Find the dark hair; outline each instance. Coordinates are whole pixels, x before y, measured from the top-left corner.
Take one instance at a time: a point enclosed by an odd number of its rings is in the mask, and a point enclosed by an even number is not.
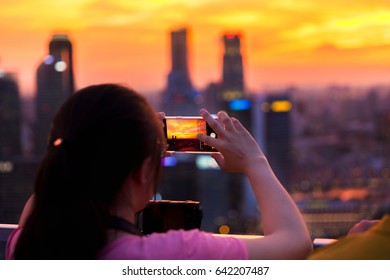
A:
[[[133,172],[137,171],[141,164],[147,157],[152,156],[155,168],[153,178],[156,186],[161,165],[160,161],[164,142],[162,127],[151,107],[143,97],[128,88],[112,84],[104,84],[87,87],[77,92],[64,103],[55,115],[50,135],[48,150],[40,166],[35,183],[35,202],[31,213],[24,226],[15,250],[15,259],[95,259],[100,249],[107,243],[106,228],[109,208],[126,178]]]

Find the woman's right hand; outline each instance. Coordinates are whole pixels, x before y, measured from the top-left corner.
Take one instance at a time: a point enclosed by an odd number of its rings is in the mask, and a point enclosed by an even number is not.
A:
[[[305,258],[308,253],[312,250],[312,243],[307,229],[299,210],[292,199],[276,177],[273,172],[260,148],[252,136],[237,119],[229,117],[225,112],[218,112],[218,118],[214,119],[207,110],[201,109],[200,114],[217,134],[217,138],[213,138],[207,135],[199,134],[198,139],[219,150],[221,152],[212,155],[223,170],[245,173],[249,180],[255,197],[262,215],[262,224],[264,231],[264,237],[252,239],[240,238],[246,245],[250,259],[296,259]]]
[[[212,154],[212,156],[223,170],[234,172],[242,172],[246,173],[253,163],[260,161],[265,161],[265,157],[259,146],[251,135],[237,119],[231,118],[224,112],[219,112],[216,119],[212,117],[208,111],[204,109],[200,109],[200,114],[217,134],[217,139],[203,134],[198,134],[198,139],[215,148],[221,153]]]

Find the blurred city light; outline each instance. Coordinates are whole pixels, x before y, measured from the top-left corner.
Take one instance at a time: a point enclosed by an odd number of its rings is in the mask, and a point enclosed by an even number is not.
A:
[[[237,99],[235,100],[231,100],[229,103],[229,108],[234,111],[239,111],[246,110],[250,109],[251,105],[251,101],[247,99]]]
[[[290,101],[286,100],[279,100],[281,101],[276,101],[272,102],[271,107],[272,111],[277,112],[287,112],[291,110],[292,109],[292,105]]]
[[[196,165],[198,169],[202,170],[206,170],[219,169],[219,167],[215,160],[210,156],[208,155],[200,155],[196,157]]]
[[[62,72],[66,70],[67,66],[67,64],[66,63],[62,61],[59,61],[55,63],[55,67],[54,65],[56,71],[58,72]]]
[[[13,171],[14,167],[12,162],[8,161],[0,161],[0,173],[11,173]]]
[[[163,165],[167,167],[171,167],[176,166],[177,162],[177,160],[175,156],[171,156],[169,157],[165,157],[163,160]]]
[[[227,234],[231,231],[230,230],[229,226],[225,225],[221,225],[219,228],[219,233],[222,234]]]
[[[54,57],[51,55],[47,55],[44,60],[44,64],[49,65],[54,63]]]

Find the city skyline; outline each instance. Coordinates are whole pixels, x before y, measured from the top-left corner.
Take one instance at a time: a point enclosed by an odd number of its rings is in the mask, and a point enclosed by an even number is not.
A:
[[[313,0],[303,0],[298,3],[284,0],[262,1],[243,0],[238,3],[233,1],[180,1],[174,0],[133,2],[116,0],[109,3],[91,0],[79,1],[74,0],[61,2],[20,0],[3,2],[0,12],[0,32],[2,36],[0,47],[0,68],[16,74],[22,96],[35,95],[34,71],[47,53],[46,47],[53,33],[67,33],[74,44],[76,88],[99,82],[123,82],[141,92],[159,92],[165,88],[170,66],[169,55],[169,35],[171,30],[184,27],[190,29],[189,48],[189,66],[190,76],[195,88],[204,90],[210,82],[221,81],[223,45],[222,36],[228,32],[242,34],[242,49],[246,84],[249,91],[256,92],[269,85],[324,85],[332,83],[351,85],[367,85],[390,82],[390,14],[387,0],[331,1],[320,3]]]

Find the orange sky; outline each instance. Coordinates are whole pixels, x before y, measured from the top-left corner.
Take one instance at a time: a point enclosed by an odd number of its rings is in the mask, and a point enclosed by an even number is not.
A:
[[[64,1],[42,0],[0,0],[0,68],[16,73],[23,95],[35,94],[35,70],[48,51],[48,41],[54,32],[68,32],[74,46],[76,84],[78,88],[94,83],[107,82],[118,82],[125,83],[142,92],[153,92],[161,90],[166,84],[166,77],[170,67],[169,31],[184,26],[190,29],[190,71],[192,82],[197,89],[203,89],[210,82],[220,81],[222,48],[221,37],[224,32],[240,32],[242,36],[246,88],[254,92],[271,85],[297,85],[338,83],[360,85],[379,83],[390,83],[390,0],[239,0],[144,0],[140,1],[122,0],[68,0]]]

